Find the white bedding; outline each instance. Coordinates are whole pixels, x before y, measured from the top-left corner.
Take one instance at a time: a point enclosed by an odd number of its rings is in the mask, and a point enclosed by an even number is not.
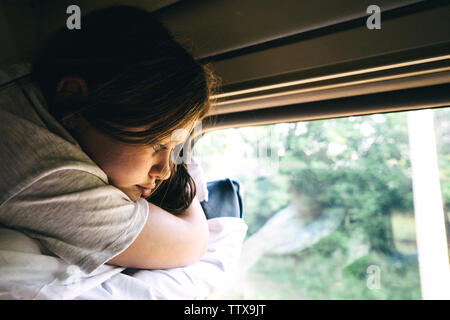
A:
[[[207,252],[201,260],[194,264],[186,267],[161,270],[133,270],[104,265],[90,274],[85,274],[76,266],[67,264],[63,260],[45,252],[38,242],[15,230],[0,228],[0,299],[205,299],[212,293],[226,288],[235,273],[247,227],[243,219],[228,217],[208,219],[210,234]]]

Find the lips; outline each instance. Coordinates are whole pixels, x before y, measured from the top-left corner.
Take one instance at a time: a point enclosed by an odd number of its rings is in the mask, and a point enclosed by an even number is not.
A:
[[[140,185],[136,185],[141,192],[141,193],[143,197],[147,197],[150,196],[151,193],[155,186],[154,184],[152,187],[145,187]]]
[[[154,189],[156,185],[154,182],[153,184],[145,185],[136,185],[140,187],[141,187],[145,189]]]

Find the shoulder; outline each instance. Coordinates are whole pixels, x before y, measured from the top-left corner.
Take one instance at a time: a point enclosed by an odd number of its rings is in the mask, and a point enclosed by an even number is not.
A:
[[[31,68],[31,63],[29,62],[25,62],[21,63],[6,65],[1,65],[0,68],[0,89],[5,86],[9,83],[16,80],[21,78],[30,74]]]
[[[43,97],[38,87],[28,79],[23,77],[28,69],[24,67],[12,68],[7,72],[0,68],[0,147],[1,151],[0,156],[0,204],[40,180],[44,183],[55,178],[59,179],[64,176],[62,181],[69,181],[71,177],[80,184],[89,180],[104,184],[109,183],[106,175],[81,148],[77,142],[65,129],[48,111]]]

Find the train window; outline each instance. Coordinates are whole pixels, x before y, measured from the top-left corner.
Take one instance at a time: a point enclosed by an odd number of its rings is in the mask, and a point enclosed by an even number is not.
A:
[[[413,190],[412,156],[410,144],[412,138],[407,132],[413,128],[407,117],[425,111],[432,116],[439,171],[441,213],[449,231],[450,200],[450,108],[368,115],[324,120],[225,129],[206,133],[195,146],[192,154],[200,162],[208,181],[228,177],[240,182],[244,205],[244,217],[249,227],[235,281],[226,292],[212,298],[243,299],[421,299],[424,293],[417,238],[417,190]],[[415,174],[424,168],[415,167]],[[445,254],[448,260],[448,244]]]

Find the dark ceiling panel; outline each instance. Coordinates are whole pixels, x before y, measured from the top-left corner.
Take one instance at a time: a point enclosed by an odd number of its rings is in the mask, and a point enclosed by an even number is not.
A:
[[[194,46],[192,53],[199,59],[288,36],[305,32],[366,16],[367,6],[374,4],[372,0],[318,0],[310,1],[288,0],[277,1],[269,0],[191,0],[181,2],[158,11],[156,16],[174,33],[180,36],[181,40],[189,39]],[[384,11],[420,2],[424,0],[380,0],[375,3]]]
[[[78,5],[81,10],[81,14],[85,15],[94,10],[108,7],[116,5],[127,5],[134,6],[145,9],[151,12],[156,11],[162,8],[170,6],[180,1],[181,0],[79,0],[75,1],[71,0],[60,0],[56,1],[52,0],[39,0],[39,9],[40,11],[38,36],[39,34],[39,43],[44,43],[48,39],[49,35],[65,25],[67,17],[66,9],[69,5],[74,4]]]
[[[172,5],[181,0],[79,0],[75,1],[69,0],[0,0],[0,65],[7,65],[30,60],[35,53],[38,46],[44,42],[55,31],[65,25],[67,17],[66,8],[72,4],[77,4],[81,9],[82,14],[84,15],[95,9],[116,5],[130,5],[140,7],[150,11],[154,11]]]
[[[325,70],[330,66],[347,62],[377,57],[388,54],[397,53],[400,62],[402,52],[413,50],[420,51],[429,47],[450,42],[450,4],[448,5],[434,8],[383,21],[381,30],[368,30],[363,23],[359,27],[326,34],[321,36],[309,38],[279,46],[269,47],[265,49],[234,56],[214,62],[214,67],[216,71],[222,78],[224,86],[228,86],[288,75],[295,72],[297,79],[302,77],[302,73],[317,68]],[[448,50],[439,54],[448,54]],[[358,68],[367,67],[361,64]]]

